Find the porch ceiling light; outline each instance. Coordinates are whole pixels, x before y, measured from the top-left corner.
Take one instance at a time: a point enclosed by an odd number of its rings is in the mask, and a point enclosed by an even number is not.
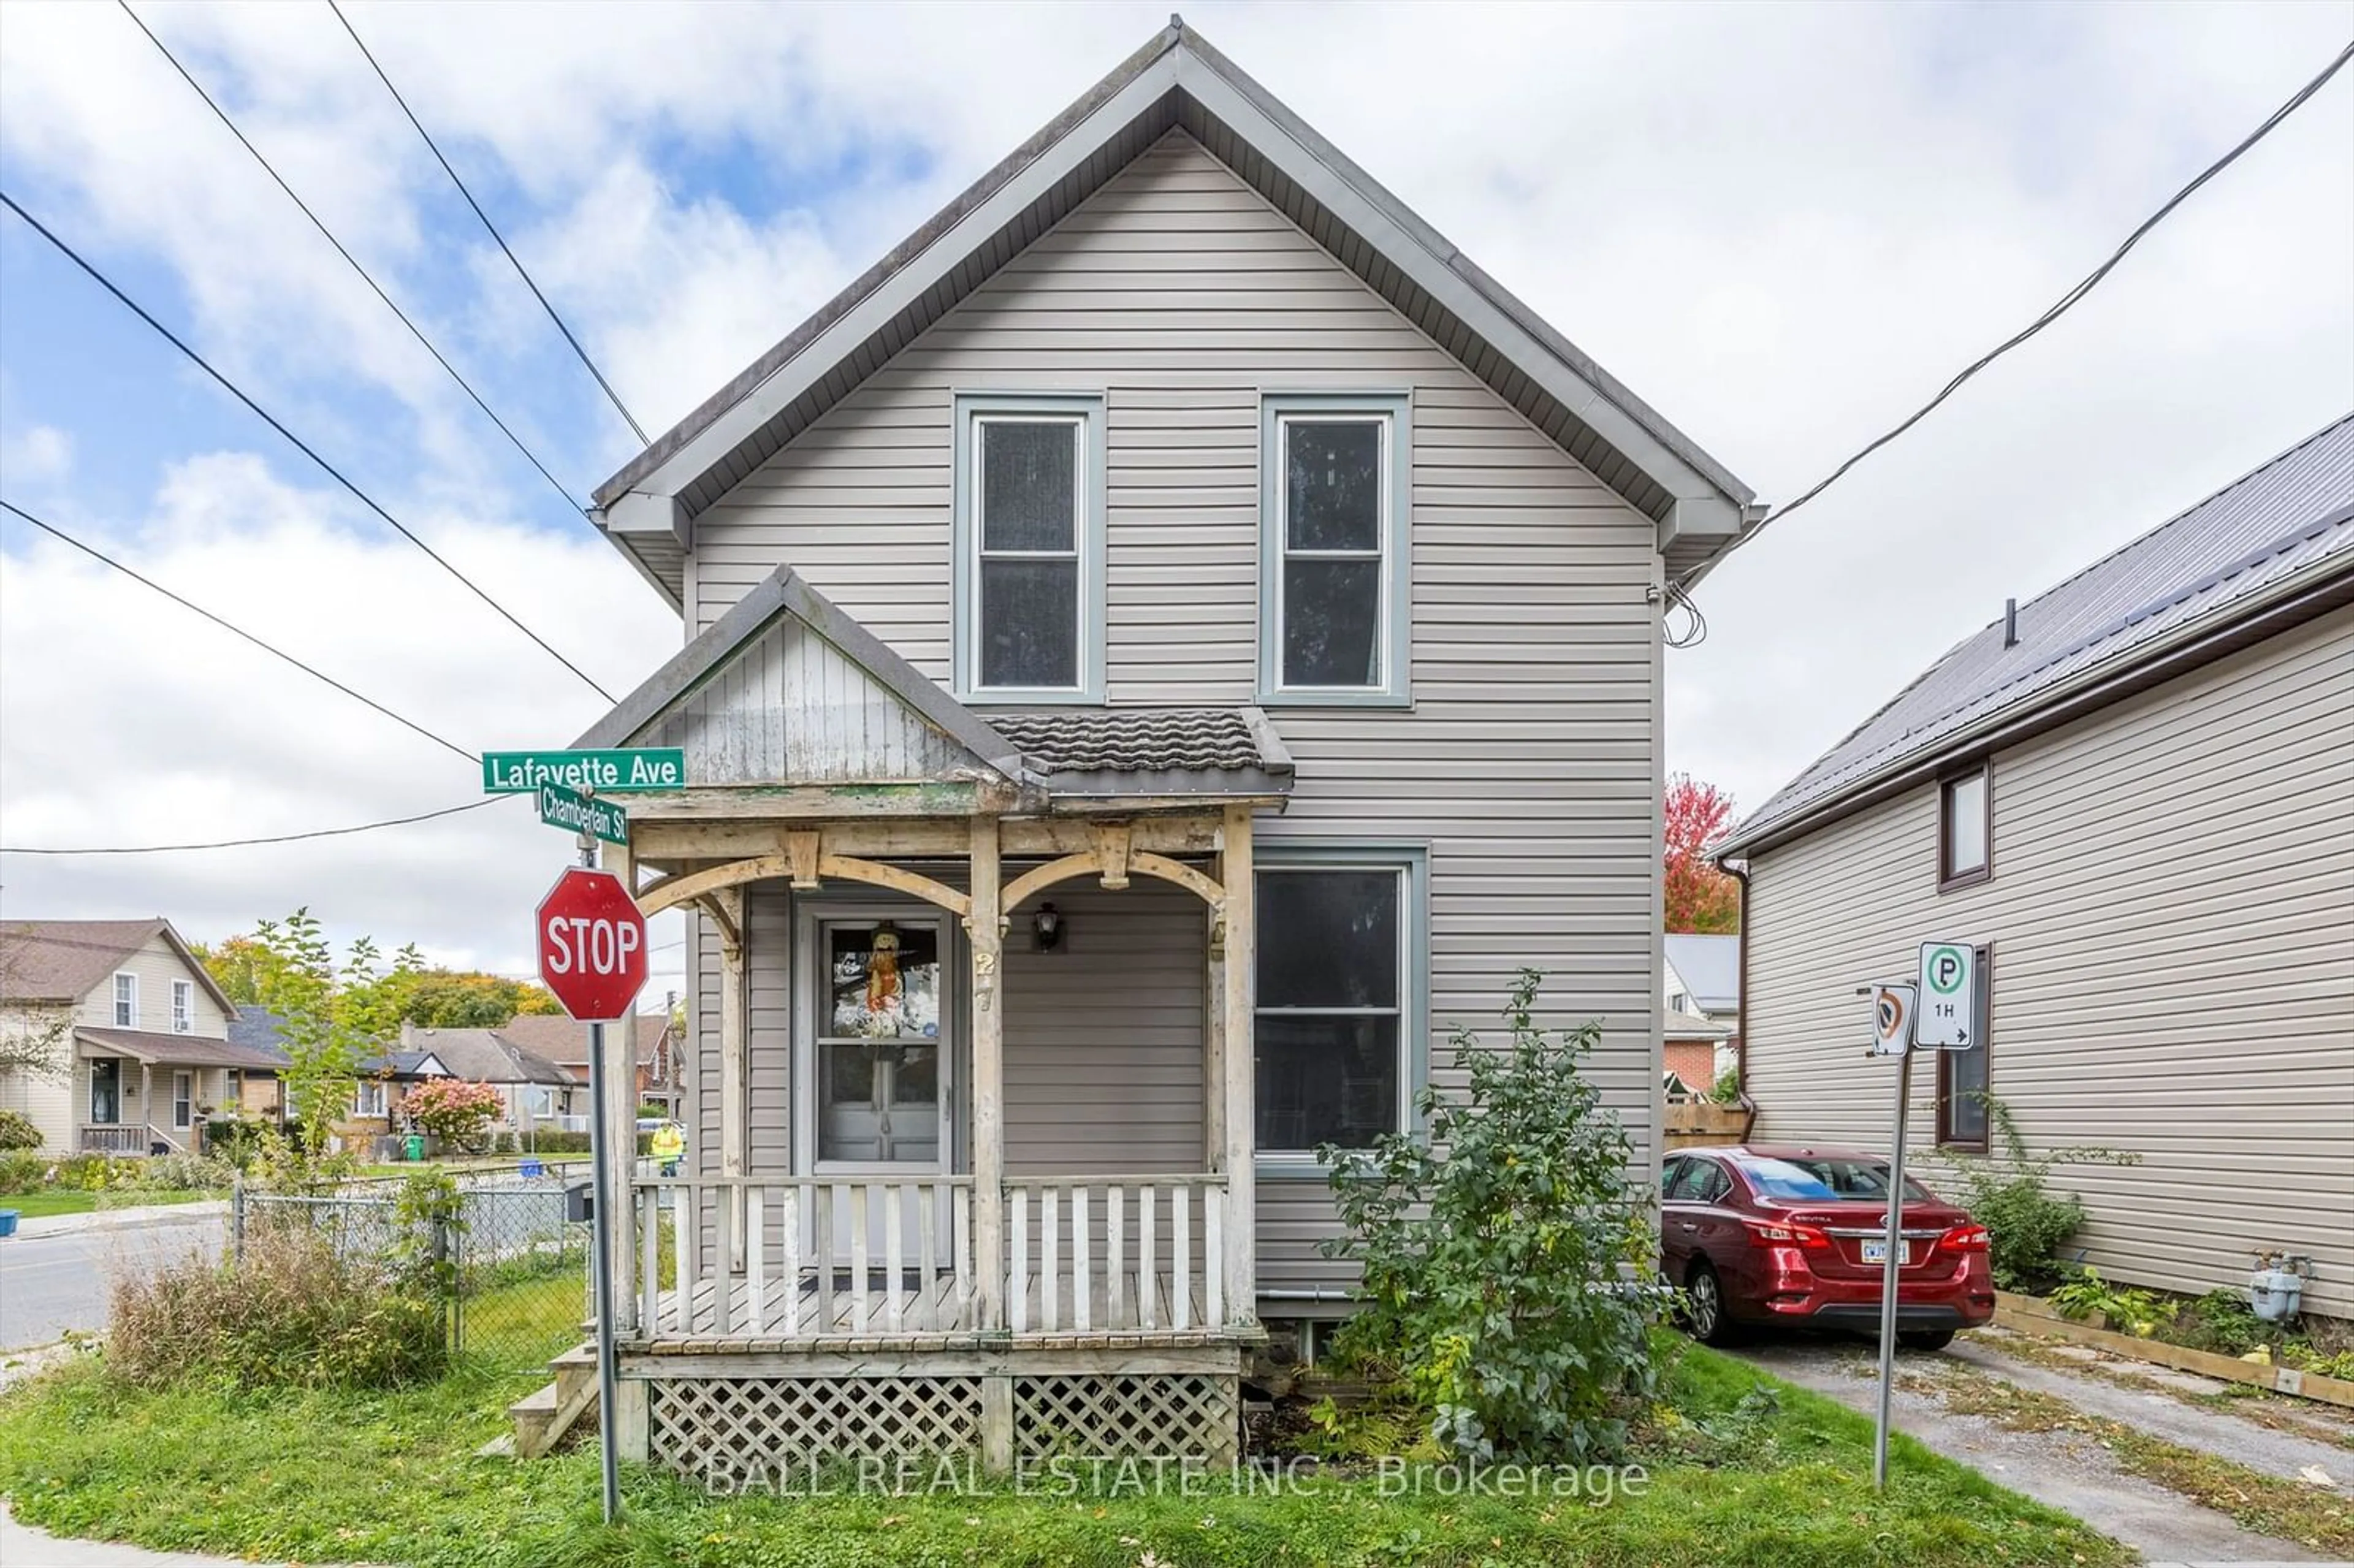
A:
[[[1063,939],[1064,927],[1061,916],[1052,901],[1040,904],[1033,916],[1033,925],[1037,950],[1053,951],[1059,948]]]

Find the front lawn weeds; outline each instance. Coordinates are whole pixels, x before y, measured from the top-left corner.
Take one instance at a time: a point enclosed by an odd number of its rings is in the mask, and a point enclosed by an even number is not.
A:
[[[1858,1415],[1705,1350],[1690,1350],[1664,1374],[1665,1401],[1632,1436],[1650,1485],[1608,1501],[1443,1494],[1428,1487],[1388,1496],[1380,1474],[1299,1473],[1297,1496],[1239,1492],[1221,1475],[1193,1496],[935,1495],[714,1499],[663,1476],[626,1471],[627,1524],[612,1531],[599,1524],[594,1444],[533,1463],[477,1459],[473,1449],[505,1428],[502,1407],[546,1374],[533,1363],[471,1364],[443,1379],[388,1393],[186,1385],[154,1392],[125,1389],[95,1359],[0,1398],[0,1486],[25,1523],[157,1546],[318,1563],[354,1561],[425,1568],[783,1568],[893,1563],[1197,1568],[1608,1565],[1612,1568],[1806,1568],[1872,1563],[1953,1568],[1995,1563],[2118,1568],[2131,1554],[2073,1520],[2014,1495],[1899,1436],[1890,1493],[1870,1490],[1870,1424]]]

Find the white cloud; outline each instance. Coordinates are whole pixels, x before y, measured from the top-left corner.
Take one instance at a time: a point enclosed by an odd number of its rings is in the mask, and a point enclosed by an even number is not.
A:
[[[0,482],[12,487],[51,485],[65,479],[72,469],[73,440],[68,432],[52,426],[36,424],[13,436],[0,437]]]

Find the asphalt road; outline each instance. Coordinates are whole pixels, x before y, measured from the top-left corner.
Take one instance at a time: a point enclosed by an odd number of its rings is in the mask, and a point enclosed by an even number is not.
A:
[[[196,1250],[217,1257],[225,1237],[225,1221],[217,1213],[170,1217],[135,1226],[85,1230],[47,1236],[20,1234],[0,1241],[0,1351],[48,1343],[74,1330],[96,1330],[105,1327],[110,1285],[124,1273],[143,1271]]]

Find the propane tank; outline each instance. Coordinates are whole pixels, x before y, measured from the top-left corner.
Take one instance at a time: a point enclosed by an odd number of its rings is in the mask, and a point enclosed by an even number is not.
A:
[[[2274,1254],[2258,1255],[2258,1266],[2250,1281],[2248,1289],[2249,1302],[2253,1314],[2263,1321],[2278,1323],[2298,1317],[2304,1278],[2297,1266],[2306,1263],[2304,1258]]]

